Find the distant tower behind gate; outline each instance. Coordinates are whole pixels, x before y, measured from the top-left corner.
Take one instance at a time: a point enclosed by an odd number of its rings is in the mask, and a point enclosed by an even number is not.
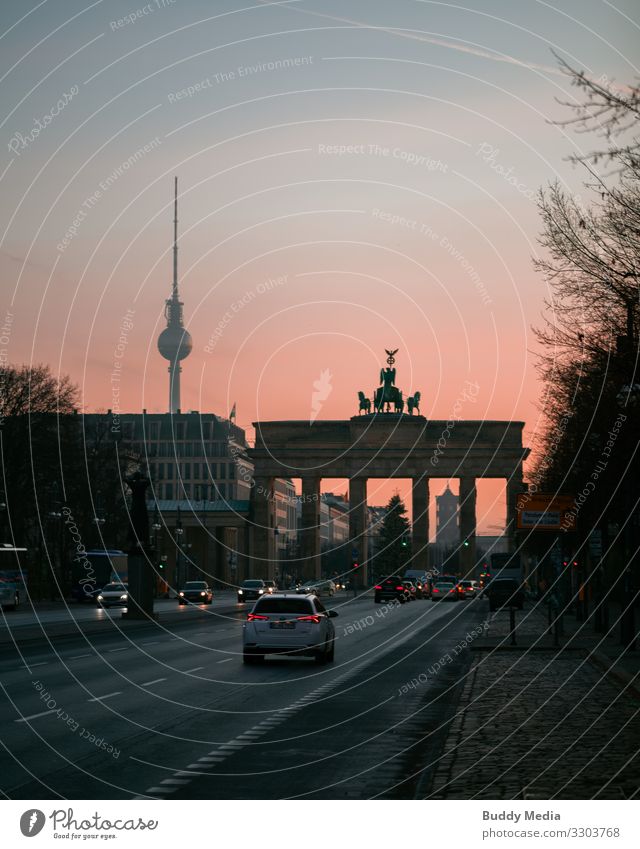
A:
[[[184,328],[183,319],[183,302],[180,301],[178,289],[178,264],[177,227],[178,219],[177,208],[178,204],[177,181],[176,176],[174,187],[174,235],[173,258],[173,281],[171,298],[166,300],[165,313],[167,325],[158,338],[158,349],[162,357],[169,361],[169,413],[177,413],[181,408],[180,386],[181,361],[190,355],[192,348],[192,338],[189,332]]]

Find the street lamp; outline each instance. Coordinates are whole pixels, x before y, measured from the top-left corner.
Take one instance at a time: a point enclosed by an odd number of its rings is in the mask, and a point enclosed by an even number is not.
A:
[[[177,506],[177,515],[175,532],[176,538],[176,582],[178,586],[179,590],[182,585],[182,538],[184,531],[182,525],[180,505]]]

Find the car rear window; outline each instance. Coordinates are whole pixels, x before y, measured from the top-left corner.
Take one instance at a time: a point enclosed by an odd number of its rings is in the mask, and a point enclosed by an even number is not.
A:
[[[304,614],[310,614],[314,613],[313,607],[310,601],[306,599],[286,598],[262,598],[256,605],[254,611],[259,613]]]

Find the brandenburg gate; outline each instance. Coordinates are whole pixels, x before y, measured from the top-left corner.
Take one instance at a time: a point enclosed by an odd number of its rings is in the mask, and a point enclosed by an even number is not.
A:
[[[250,520],[253,527],[253,568],[256,574],[275,575],[275,513],[274,480],[279,477],[301,478],[300,574],[307,579],[320,577],[320,511],[322,478],[349,479],[349,545],[360,564],[367,564],[367,478],[408,478],[412,480],[412,559],[407,568],[428,570],[429,512],[429,478],[459,478],[460,567],[465,574],[470,574],[476,563],[476,479],[499,478],[506,480],[507,522],[506,532],[513,547],[514,542],[517,495],[524,490],[522,465],[530,450],[522,445],[523,422],[456,420],[429,420],[419,413],[420,392],[406,399],[395,385],[394,351],[387,351],[387,368],[380,371],[380,386],[373,392],[373,403],[360,391],[360,413],[347,420],[255,421],[256,445],[250,452],[255,467]]]

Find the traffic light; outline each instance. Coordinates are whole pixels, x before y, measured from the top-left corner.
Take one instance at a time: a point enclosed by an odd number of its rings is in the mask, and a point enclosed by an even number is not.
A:
[[[470,544],[468,539],[465,539],[463,542],[463,546],[465,547],[469,547]]]
[[[404,533],[401,538],[401,546],[403,547],[407,547],[408,543],[408,541],[406,533]]]

